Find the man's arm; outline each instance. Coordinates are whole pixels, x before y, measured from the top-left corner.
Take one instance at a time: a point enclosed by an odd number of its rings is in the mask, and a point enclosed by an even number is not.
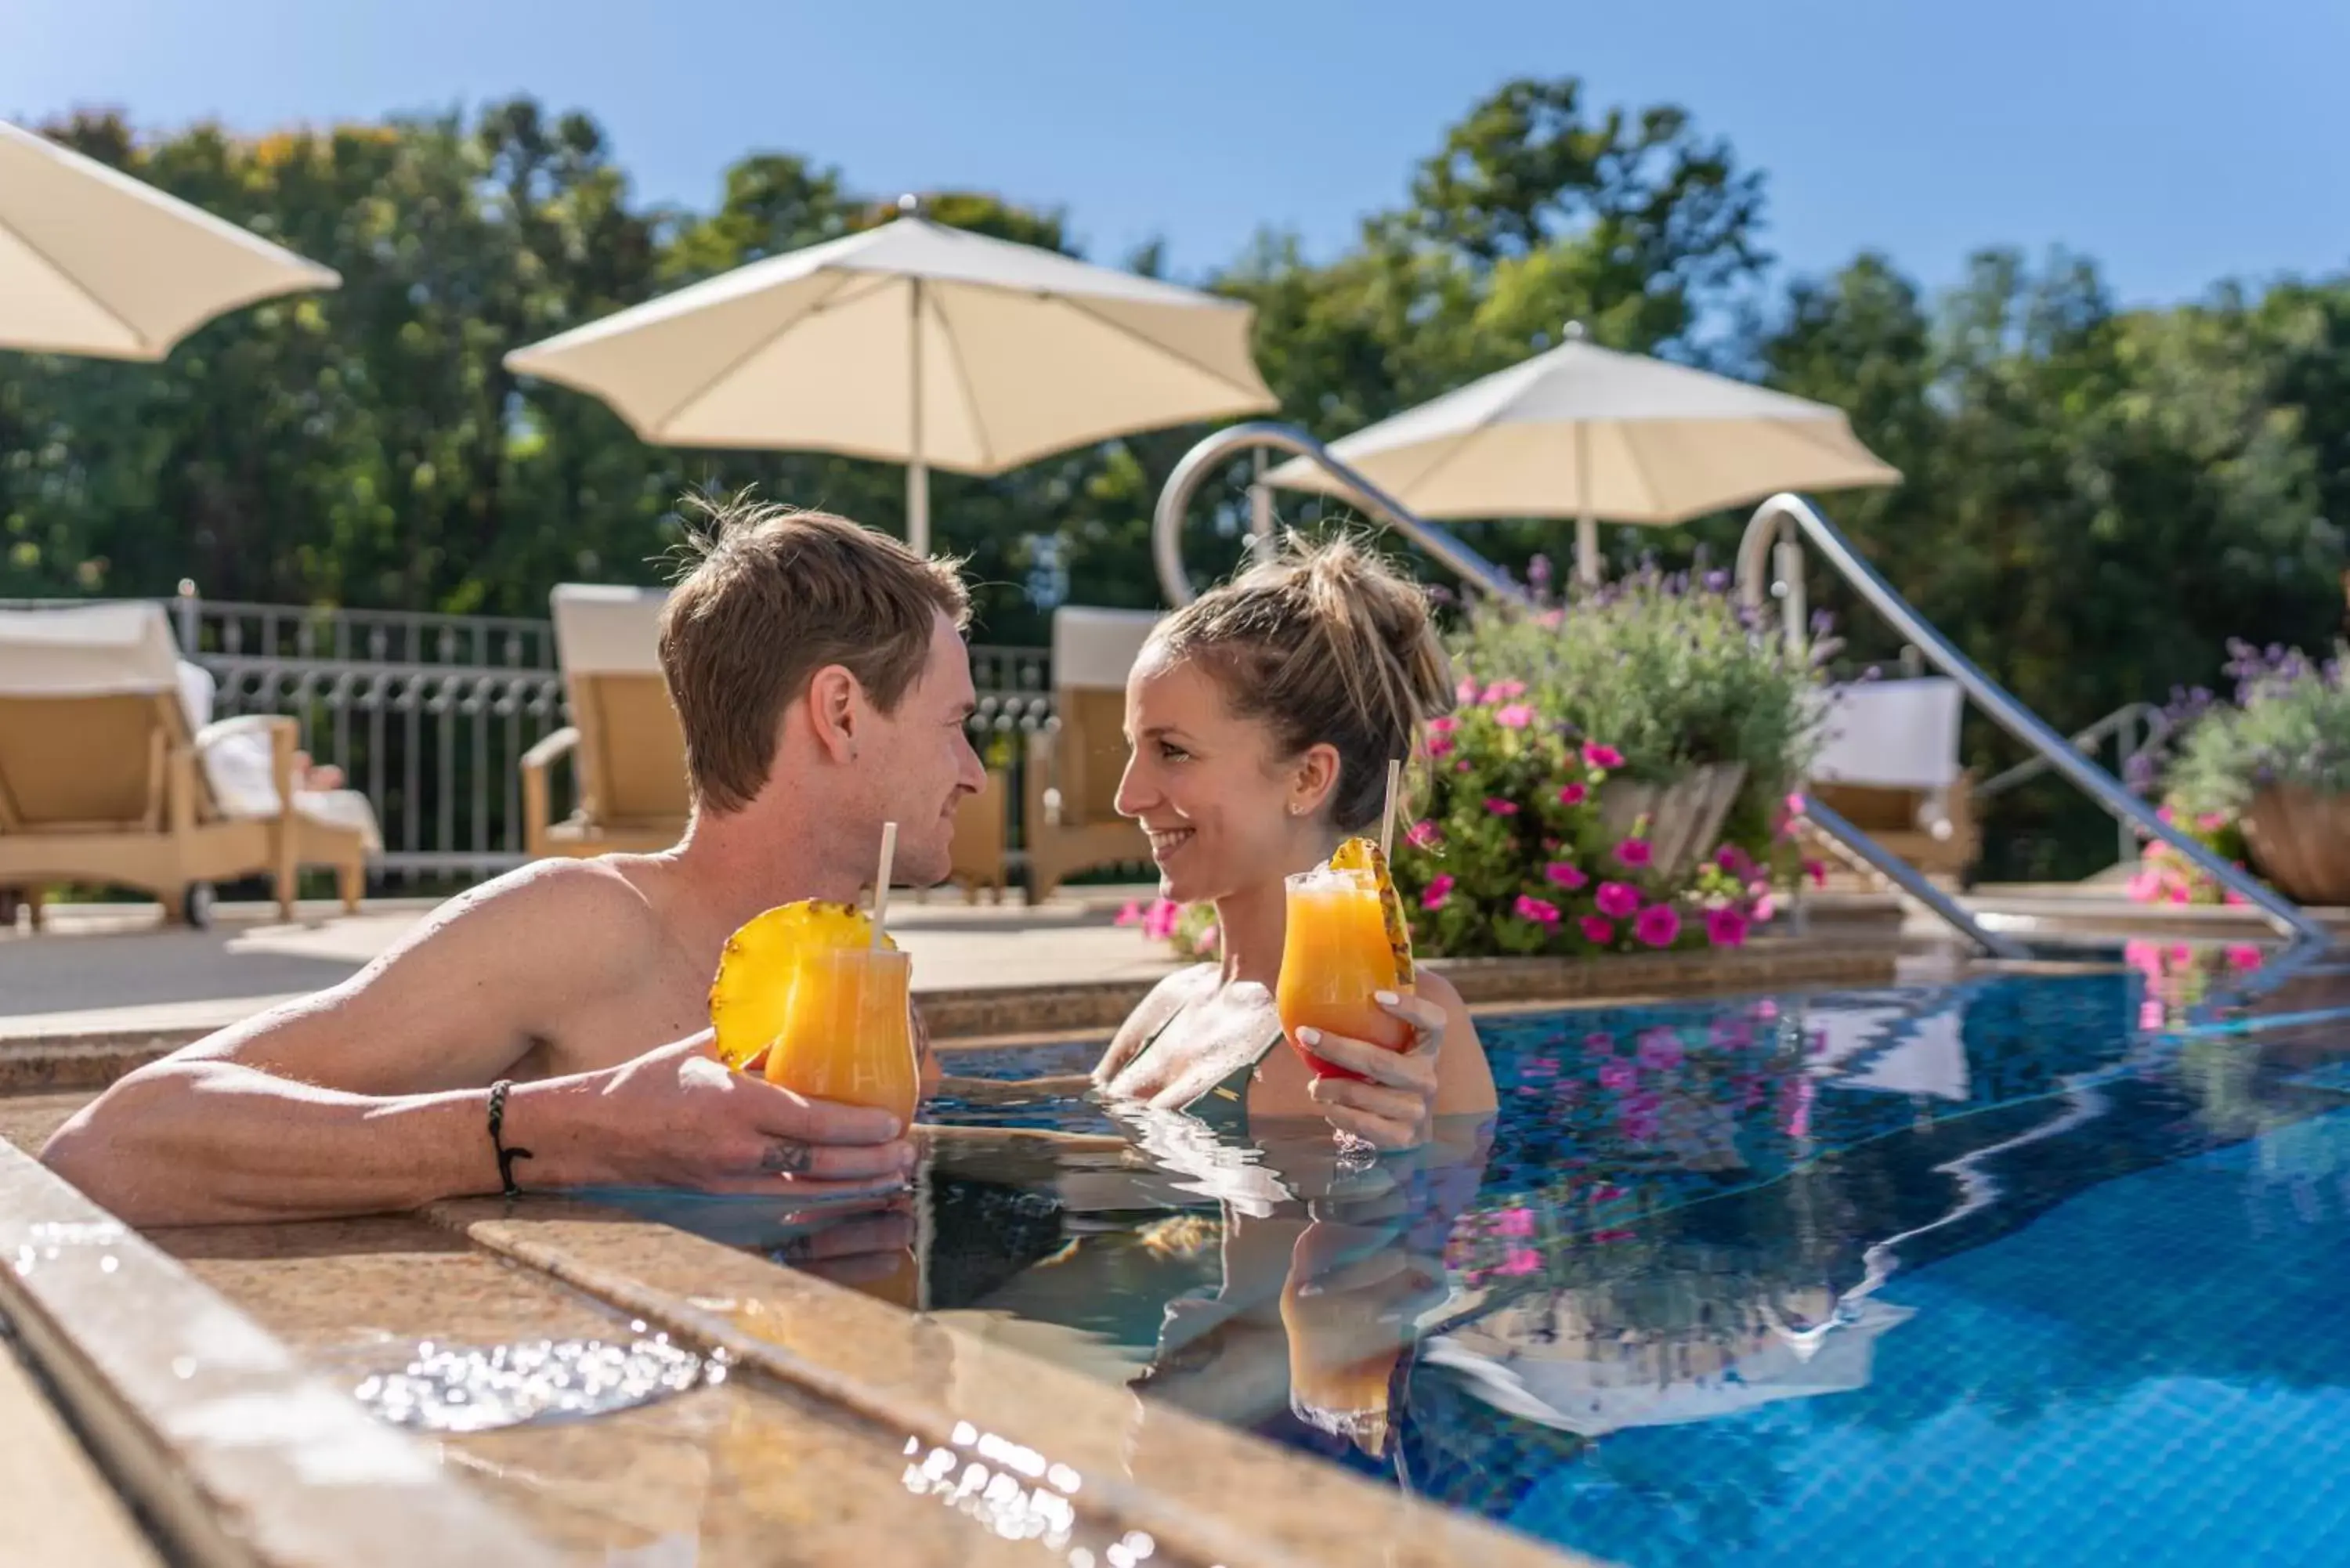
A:
[[[452,902],[402,943],[343,985],[225,1030],[124,1078],[57,1131],[42,1158],[105,1207],[140,1225],[296,1218],[410,1208],[439,1198],[496,1191],[501,1184],[487,1127],[487,1091],[567,1010],[593,1004],[596,976],[629,973],[659,929],[631,887],[601,867],[537,866]],[[533,1153],[516,1167],[517,1180],[537,1188],[607,1183],[669,1184],[821,1196],[896,1181],[911,1159],[888,1114],[818,1104],[723,1069],[699,1035],[610,1069],[516,1085],[504,1108],[504,1142]]]

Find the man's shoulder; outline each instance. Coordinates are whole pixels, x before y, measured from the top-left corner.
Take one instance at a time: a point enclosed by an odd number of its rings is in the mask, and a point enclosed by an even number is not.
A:
[[[552,858],[531,862],[457,895],[435,911],[428,925],[433,933],[465,934],[502,943],[540,944],[572,963],[614,948],[639,950],[649,935],[658,935],[661,918],[632,867],[621,857],[589,859]]]

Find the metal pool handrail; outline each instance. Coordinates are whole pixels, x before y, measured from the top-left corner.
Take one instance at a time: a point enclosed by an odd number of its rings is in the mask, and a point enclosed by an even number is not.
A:
[[[1181,458],[1164,486],[1154,512],[1152,545],[1163,593],[1179,608],[1197,597],[1181,561],[1180,533],[1188,506],[1216,467],[1245,449],[1271,447],[1309,459],[1337,480],[1373,515],[1475,587],[1518,605],[1530,602],[1527,594],[1501,570],[1440,525],[1420,517],[1329,452],[1321,442],[1297,428],[1266,421],[1235,425],[1204,438]],[[1832,811],[1818,807],[1810,816],[1816,826],[1984,951],[2002,958],[2029,957],[2025,948],[1984,928],[1974,917],[1913,867]],[[1258,505],[1252,522],[1262,541],[1269,510]]]
[[[1808,541],[1894,628],[1960,687],[1991,719],[2111,814],[2170,846],[2198,869],[2262,912],[2280,932],[2322,949],[2332,941],[2326,928],[2282,896],[2217,855],[2173,825],[1997,684],[1912,607],[1856,551],[1846,535],[1803,497],[1783,492],[1762,503],[1751,520],[1739,549],[1737,580],[1745,603],[1759,612],[1776,576],[1788,646],[1801,651],[1809,631],[1802,583],[1802,543]]]
[[[1180,607],[1197,598],[1181,559],[1180,537],[1185,514],[1197,492],[1220,464],[1246,449],[1269,447],[1310,460],[1347,487],[1350,496],[1382,522],[1475,587],[1518,604],[1528,603],[1528,595],[1499,568],[1440,525],[1421,518],[1332,453],[1313,436],[1293,426],[1271,421],[1251,421],[1224,429],[1203,439],[1181,458],[1164,486],[1153,514],[1152,546],[1159,582],[1170,604]]]

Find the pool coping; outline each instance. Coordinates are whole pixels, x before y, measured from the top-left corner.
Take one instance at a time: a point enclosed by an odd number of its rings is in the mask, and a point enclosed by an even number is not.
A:
[[[398,1568],[421,1562],[459,1568],[556,1568],[557,1553],[443,1469],[432,1448],[378,1422],[279,1341],[169,1256],[15,1147],[0,1143],[0,1317],[113,1485],[158,1533],[167,1561],[215,1568]]]
[[[1855,940],[1849,935],[1762,938],[1733,952],[1716,950],[1580,958],[1431,959],[1424,967],[1451,980],[1471,1008],[1724,994],[1747,991],[1887,984],[1895,973],[1898,953],[1893,944]],[[1108,1033],[1150,992],[1156,979],[943,991],[917,995],[935,1043],[998,1045],[1023,1038]],[[207,1003],[202,1024],[49,1032],[9,1037],[0,1018],[0,1095],[49,1089],[103,1088],[126,1074],[219,1029],[218,1003]]]
[[[658,1324],[681,1343],[713,1351],[907,1437],[909,1453],[949,1454],[957,1471],[1025,1450],[1028,1475],[1074,1473],[1062,1492],[1088,1523],[1147,1534],[1180,1559],[1201,1564],[1349,1568],[1371,1561],[1388,1568],[1602,1568],[1599,1562],[1472,1515],[1385,1489],[1347,1470],[1109,1385],[969,1331],[664,1224],[562,1198],[452,1199],[420,1211],[482,1248]]]

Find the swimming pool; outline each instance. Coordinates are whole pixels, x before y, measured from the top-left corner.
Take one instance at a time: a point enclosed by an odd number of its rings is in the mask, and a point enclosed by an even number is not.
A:
[[[1550,1541],[1630,1565],[1793,1563],[2283,1564],[2340,1562],[2350,1495],[2334,1474],[2350,1442],[2340,1315],[2350,1298],[2350,1092],[2303,1029],[2288,1054],[2252,1031],[2171,1035],[2147,1027],[2137,974],[1980,978],[1956,986],[1524,1015],[1482,1023],[1503,1105],[1491,1131],[1452,1127],[1436,1156],[1361,1173],[1333,1165],[1325,1137],[1223,1146],[1180,1116],[1119,1122],[1087,1104],[938,1107],[941,1118],[983,1128],[1128,1136],[1148,1160],[1040,1156],[1034,1137],[942,1153],[927,1184],[928,1308],[1082,1369]],[[1010,1077],[1090,1065],[1089,1050],[960,1055],[958,1073]]]

